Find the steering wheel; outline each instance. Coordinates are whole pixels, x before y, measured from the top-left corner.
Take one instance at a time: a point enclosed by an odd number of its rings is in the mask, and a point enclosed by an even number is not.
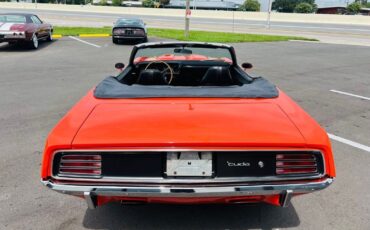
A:
[[[161,74],[165,76],[169,74],[170,74],[170,78],[168,79],[166,78],[167,83],[168,81],[168,85],[170,85],[174,77],[174,72],[172,67],[167,63],[163,61],[153,61],[149,63],[148,64],[145,68],[145,70],[149,69],[149,67],[153,64],[157,64],[157,63],[165,65],[165,69],[161,71]]]

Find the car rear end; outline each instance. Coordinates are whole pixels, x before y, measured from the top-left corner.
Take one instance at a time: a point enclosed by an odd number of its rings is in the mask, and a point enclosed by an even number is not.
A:
[[[85,198],[90,208],[112,201],[119,201],[125,203],[167,203],[188,204],[211,203],[255,203],[264,202],[280,206],[286,206],[292,196],[317,191],[328,187],[333,181],[335,171],[330,144],[326,134],[315,122],[310,125],[310,132],[318,142],[307,143],[308,137],[301,135],[306,131],[298,129],[296,124],[271,100],[265,100],[263,104],[258,100],[239,101],[227,100],[213,101],[190,99],[167,101],[150,99],[134,103],[123,100],[117,100],[91,107],[92,111],[86,111],[87,119],[80,118],[84,125],[75,127],[77,133],[71,133],[70,147],[61,145],[60,141],[77,121],[72,119],[72,114],[79,117],[82,111],[73,111],[60,123],[49,137],[44,156],[42,170],[42,182],[48,187],[56,191]],[[301,114],[301,118],[307,122],[306,114]]]
[[[13,14],[0,14],[0,42],[17,42],[21,41],[30,40],[30,35],[26,33],[28,25],[26,16],[17,14],[11,15]]]
[[[131,27],[114,27],[112,31],[112,38],[118,41],[129,40],[140,40],[142,41],[146,40],[147,36],[144,28],[140,27],[135,27],[129,26]]]
[[[80,151],[68,150],[54,152],[51,170],[51,177],[43,182],[46,186],[63,193],[84,197],[91,208],[98,206],[110,201],[145,203],[252,203],[265,202],[275,205],[286,206],[294,194],[303,194],[323,189],[330,185],[333,179],[327,176],[325,169],[325,162],[323,153],[317,150],[259,150],[213,149],[202,150],[135,149],[125,150],[90,150]]]

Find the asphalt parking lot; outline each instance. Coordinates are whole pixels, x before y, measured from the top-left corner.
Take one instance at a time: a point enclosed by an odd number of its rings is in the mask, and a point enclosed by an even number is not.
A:
[[[91,88],[107,76],[117,74],[114,65],[117,61],[127,63],[132,45],[112,45],[110,38],[84,38],[82,42],[75,38],[65,37],[50,43],[42,43],[37,51],[0,44],[0,222],[0,229],[279,229],[286,228],[309,229],[370,229],[370,153],[367,149],[370,144],[370,48],[359,46],[331,45],[318,43],[299,42],[255,43],[235,44],[239,62],[246,61],[253,63],[254,67],[252,74],[266,77],[289,95],[317,120],[329,133],[356,143],[348,144],[332,140],[337,170],[337,178],[333,185],[325,190],[293,199],[292,205],[287,208],[280,208],[267,205],[197,206],[176,206],[156,205],[122,206],[118,204],[111,204],[89,211],[84,201],[77,198],[56,193],[42,186],[39,180],[39,171],[44,142],[48,133],[61,117]],[[352,96],[337,92],[351,93],[361,97]]]

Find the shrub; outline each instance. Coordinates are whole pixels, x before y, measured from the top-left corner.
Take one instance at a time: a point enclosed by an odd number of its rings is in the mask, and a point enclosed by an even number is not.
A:
[[[112,0],[112,5],[115,6],[121,6],[122,4],[122,0]]]
[[[285,12],[289,13],[294,12],[295,9],[298,4],[303,3],[307,3],[311,5],[314,11],[316,10],[317,6],[315,3],[315,0],[274,0],[272,4],[272,10],[275,10],[279,12]]]
[[[154,0],[145,0],[142,2],[142,6],[145,7],[147,7],[154,8],[155,4]]]
[[[101,0],[99,4],[99,5],[104,6],[108,5],[108,4],[107,0]]]
[[[361,8],[361,4],[358,2],[354,2],[350,4],[347,7],[347,12],[351,14],[358,14],[360,12]]]
[[[168,5],[170,2],[170,0],[159,0],[160,5]]]
[[[245,2],[240,6],[240,10],[245,11],[260,11],[260,3],[256,0],[245,0]]]
[[[303,3],[299,3],[294,9],[294,12],[297,13],[313,13],[314,11],[314,9],[312,5],[308,3],[302,2]]]

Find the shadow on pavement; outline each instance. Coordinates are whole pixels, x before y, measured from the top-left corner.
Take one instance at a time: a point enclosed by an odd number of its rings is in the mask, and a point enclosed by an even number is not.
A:
[[[0,43],[0,52],[36,52],[39,50],[41,50],[48,47],[48,46],[52,45],[58,41],[59,40],[54,40],[51,42],[43,41],[39,41],[39,46],[36,50],[31,48],[26,44],[14,44],[10,45],[7,43]]]
[[[90,229],[191,229],[264,229],[269,229],[293,227],[299,226],[300,221],[293,204],[286,208],[281,208],[263,204],[250,206],[248,205],[201,205],[197,206],[193,205],[174,206],[168,205],[152,205],[124,206],[116,203],[112,203],[98,208],[94,210],[87,210],[83,221],[83,227]]]

